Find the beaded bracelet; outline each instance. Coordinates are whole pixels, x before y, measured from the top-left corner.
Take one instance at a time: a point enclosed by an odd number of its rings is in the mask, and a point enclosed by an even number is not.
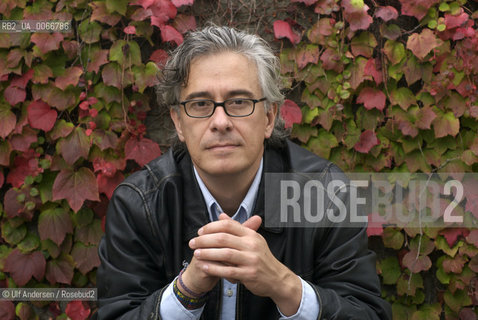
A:
[[[187,310],[191,310],[196,309],[201,307],[206,303],[207,299],[207,294],[205,294],[200,297],[196,298],[192,298],[185,295],[180,291],[177,285],[177,278],[173,283],[173,291],[175,295],[178,300]]]

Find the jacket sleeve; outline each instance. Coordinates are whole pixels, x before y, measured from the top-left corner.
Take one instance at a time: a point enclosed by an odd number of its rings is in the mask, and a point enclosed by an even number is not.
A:
[[[320,236],[315,237],[316,244],[314,277],[313,278],[313,287],[316,292],[320,306],[319,319],[363,319],[385,320],[392,319],[391,307],[381,296],[381,286],[376,270],[376,254],[368,249],[368,239],[365,222],[360,225],[346,223],[335,223],[328,228],[324,228],[319,232]],[[341,198],[347,209],[350,213],[350,206],[355,204],[350,202],[350,196],[349,191],[335,195]],[[347,178],[337,171],[330,175],[336,179],[342,179],[350,187]],[[357,207],[359,210],[363,207]]]
[[[324,250],[316,258],[316,269],[312,285],[316,292],[320,307],[319,319],[353,319],[362,320],[366,319],[383,320],[392,319],[390,306],[381,296],[380,284],[375,267],[375,254],[367,248],[367,238],[366,229],[348,228],[327,229],[327,239],[325,244],[321,246]]]
[[[163,244],[152,235],[146,212],[149,208],[144,200],[144,194],[132,185],[123,184],[119,186],[112,197],[108,208],[105,235],[99,244],[99,255],[101,264],[97,272],[97,282],[99,301],[99,308],[97,314],[98,319],[104,320],[113,319],[159,319],[159,309],[162,293],[169,283],[165,272]]]

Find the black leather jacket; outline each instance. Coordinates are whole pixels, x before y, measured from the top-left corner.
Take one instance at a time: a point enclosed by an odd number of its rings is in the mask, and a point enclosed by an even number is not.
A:
[[[190,261],[192,254],[187,242],[197,235],[197,230],[208,222],[208,214],[200,189],[194,176],[190,158],[187,152],[174,152],[170,151],[146,165],[144,169],[130,176],[118,186],[110,202],[107,216],[106,233],[100,244],[99,251],[101,262],[97,275],[99,302],[98,319],[160,319],[160,303],[162,292],[179,273],[183,260]],[[380,296],[380,284],[375,268],[375,255],[367,247],[367,236],[364,228],[267,228],[262,225],[258,231],[266,240],[273,255],[298,275],[311,284],[317,295],[320,306],[319,319],[391,319],[391,308]],[[267,148],[264,155],[264,172],[323,172],[323,179],[329,179],[332,174],[343,174],[336,166],[325,160],[288,141],[282,149]],[[239,284],[236,305],[236,319],[279,319],[279,314],[271,298],[255,296],[243,286]],[[219,319],[221,304],[221,292],[220,283],[211,291],[201,319]],[[262,179],[253,213],[264,217],[264,179]]]

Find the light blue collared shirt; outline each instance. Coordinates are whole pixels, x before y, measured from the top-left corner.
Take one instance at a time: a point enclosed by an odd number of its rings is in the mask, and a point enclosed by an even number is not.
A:
[[[165,291],[162,298],[160,309],[162,318],[168,320],[174,320],[187,319],[196,320],[200,318],[204,307],[192,310],[188,310],[184,308],[174,295],[171,283]],[[294,320],[317,319],[319,312],[319,308],[317,296],[310,285],[299,277],[302,284],[302,299],[297,313],[289,317],[284,316],[278,308],[282,320]],[[238,209],[231,218],[243,224],[251,215],[258,191],[263,169],[263,160],[261,160],[260,166],[252,183],[246,195]],[[237,285],[230,282],[225,279],[221,279],[223,291],[222,296],[221,315],[221,319],[235,319],[236,307]],[[194,166],[194,174],[199,185],[208,210],[210,221],[216,221],[221,213],[224,212],[209,191],[200,177]]]

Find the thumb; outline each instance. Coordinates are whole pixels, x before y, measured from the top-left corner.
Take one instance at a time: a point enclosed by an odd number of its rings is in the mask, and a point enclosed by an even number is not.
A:
[[[260,226],[262,222],[262,218],[259,216],[255,215],[251,217],[246,221],[242,224],[244,226],[255,231],[257,231]],[[221,213],[219,216],[219,220],[222,220],[233,219],[224,213]]]
[[[259,216],[255,215],[251,217],[248,220],[243,223],[243,227],[244,226],[255,231],[257,231],[259,228],[262,222],[262,218]]]

